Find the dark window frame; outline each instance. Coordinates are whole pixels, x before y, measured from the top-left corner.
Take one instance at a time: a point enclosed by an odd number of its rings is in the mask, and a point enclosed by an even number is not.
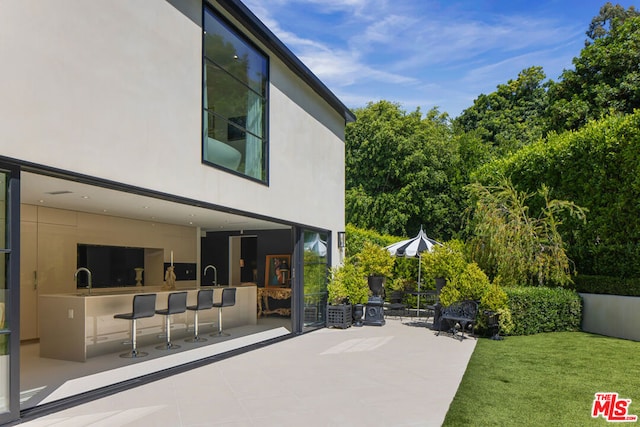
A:
[[[201,111],[201,160],[202,164],[209,166],[263,185],[269,186],[270,167],[269,110],[270,95],[269,91],[270,81],[270,57],[259,47],[241,30],[218,11],[204,3],[202,15],[202,73],[201,82],[202,86]],[[234,170],[205,159],[205,114],[212,114],[216,119],[223,120],[229,128],[233,128],[239,133],[251,133],[247,128],[240,127],[235,117],[225,117],[205,108],[205,99],[207,95],[206,76],[205,77],[207,63],[211,64],[226,72],[228,76],[244,86],[247,90],[256,94],[261,98],[263,111],[262,137],[251,134],[262,141],[262,174],[265,179],[257,178],[242,172]],[[205,41],[206,35],[205,23],[207,14],[215,19],[238,39],[265,59],[265,72],[264,94],[260,94],[227,71],[206,55]]]

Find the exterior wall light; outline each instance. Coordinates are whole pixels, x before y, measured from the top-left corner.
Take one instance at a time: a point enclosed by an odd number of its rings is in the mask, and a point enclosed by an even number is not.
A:
[[[343,249],[344,249],[346,244],[345,239],[345,235],[347,234],[343,231],[339,231],[338,233],[337,231],[337,240],[338,248]]]

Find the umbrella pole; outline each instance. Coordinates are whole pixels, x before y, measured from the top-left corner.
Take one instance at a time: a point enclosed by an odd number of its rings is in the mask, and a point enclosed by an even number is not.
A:
[[[417,318],[421,317],[420,316],[420,298],[421,278],[421,254],[418,255],[419,261],[419,265],[418,280],[418,284],[417,303]]]

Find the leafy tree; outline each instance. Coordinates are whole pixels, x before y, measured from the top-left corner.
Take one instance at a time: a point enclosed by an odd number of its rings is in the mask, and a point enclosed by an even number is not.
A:
[[[585,125],[589,119],[597,119],[613,112],[632,113],[634,109],[640,108],[640,37],[640,16],[629,16],[622,22],[614,18],[608,33],[597,37],[594,41],[583,49],[579,57],[573,59],[575,69],[563,71],[559,82],[549,89],[549,110],[547,114],[549,128],[558,132],[577,129]]]
[[[432,236],[449,236],[460,227],[461,197],[451,187],[456,180],[459,158],[456,145],[452,141],[448,116],[432,109],[423,117],[419,109],[410,113],[403,111],[398,104],[385,101],[369,103],[367,107],[354,110],[357,120],[346,127],[346,218],[348,222],[362,228],[373,229],[381,233],[401,235],[417,232],[421,224]]]
[[[559,213],[566,211],[584,220],[585,214],[583,209],[571,202],[562,200],[550,200],[549,189],[543,184],[538,194],[543,199],[543,207],[539,216],[535,217],[530,214],[528,202],[533,195],[517,191],[507,179],[497,186],[487,187],[477,183],[469,186],[469,191],[474,201],[472,222],[474,233],[470,242],[473,258],[490,277],[499,277],[504,286],[527,285],[537,285],[542,286],[550,284],[564,286],[571,283],[571,266],[559,229],[562,222],[559,218]]]
[[[584,45],[588,46],[593,41],[597,39],[602,38],[608,35],[611,28],[615,28],[619,25],[623,24],[626,19],[632,17],[640,15],[640,12],[635,10],[635,6],[631,6],[627,9],[617,3],[615,6],[610,2],[608,2],[600,8],[599,14],[593,18],[586,34],[591,41],[587,40]]]
[[[505,84],[498,85],[496,91],[487,95],[481,94],[474,102],[473,106],[463,111],[461,115],[455,119],[456,128],[464,133],[474,132],[484,148],[479,150],[485,158],[487,151],[494,158],[500,157],[516,151],[521,147],[542,138],[544,129],[544,117],[547,107],[547,89],[550,83],[543,81],[546,77],[541,67],[531,67],[519,72],[517,80],[510,80]]]

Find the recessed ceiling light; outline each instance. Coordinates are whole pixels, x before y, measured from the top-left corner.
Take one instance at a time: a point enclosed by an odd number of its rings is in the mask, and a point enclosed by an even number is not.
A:
[[[44,203],[44,201],[45,200],[41,199],[40,198],[39,203]]]
[[[149,209],[149,206],[144,206],[141,208],[145,209]]]
[[[90,199],[90,197],[86,195],[82,195],[84,196],[81,196],[81,198],[86,199]]]

